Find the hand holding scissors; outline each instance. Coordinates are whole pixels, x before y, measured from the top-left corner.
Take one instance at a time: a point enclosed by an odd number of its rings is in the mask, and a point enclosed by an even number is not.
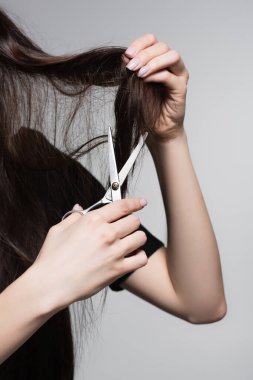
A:
[[[148,131],[142,136],[141,136],[137,145],[134,149],[130,156],[121,170],[118,174],[117,168],[114,150],[111,129],[109,125],[108,132],[108,147],[109,159],[110,181],[110,186],[103,197],[103,198],[86,209],[84,210],[71,210],[64,214],[62,220],[72,213],[75,212],[81,213],[83,215],[92,210],[97,208],[101,205],[110,203],[117,200],[122,199],[121,192],[121,187],[125,180],[137,157],[148,135]]]

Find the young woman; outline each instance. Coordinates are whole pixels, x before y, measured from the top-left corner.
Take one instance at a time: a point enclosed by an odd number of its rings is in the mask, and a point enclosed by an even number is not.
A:
[[[152,33],[145,34],[134,40],[127,49],[119,47],[107,47],[91,50],[78,55],[54,57],[42,51],[1,10],[0,15],[0,191],[1,206],[0,225],[0,327],[0,379],[73,379],[74,369],[73,345],[69,311],[69,305],[79,300],[87,301],[94,294],[109,287],[113,290],[128,290],[163,310],[192,323],[210,323],[222,319],[227,312],[218,247],[208,213],[191,160],[184,123],[186,90],[189,74],[180,55],[165,43],[158,41]],[[124,164],[141,133],[148,131],[149,136],[146,142],[153,158],[159,179],[166,213],[168,237],[166,246],[141,224],[139,218],[133,213],[145,206],[145,200],[137,198],[125,198],[83,215],[75,212],[61,222],[61,217],[76,203],[75,208],[80,210],[89,206],[104,194],[105,187],[78,162],[77,158],[87,153],[106,140],[92,146],[92,142],[105,137],[94,137],[74,151],[69,148],[68,135],[73,121],[86,100],[87,91],[91,86],[118,87],[115,99],[115,146],[118,169]],[[67,153],[55,148],[56,133],[59,128],[64,137],[64,143]],[[48,126],[54,137],[52,144],[46,136]],[[87,135],[93,131],[88,124],[82,132]],[[53,118],[45,109],[53,104]],[[123,196],[127,189],[127,180],[123,186]],[[83,146],[88,146],[87,151],[82,151]]]

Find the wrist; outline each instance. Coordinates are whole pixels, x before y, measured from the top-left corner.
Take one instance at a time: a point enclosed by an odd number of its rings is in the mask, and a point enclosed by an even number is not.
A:
[[[62,308],[56,297],[52,288],[47,280],[47,276],[40,267],[40,266],[34,263],[31,267],[26,270],[21,277],[25,286],[29,287],[30,291],[29,297],[36,313],[38,317],[50,317],[62,309]]]
[[[164,146],[167,150],[168,145],[169,146],[179,145],[186,144],[187,146],[188,142],[187,135],[185,129],[183,125],[179,125],[173,137],[166,139],[162,139],[156,138],[152,136],[145,141],[147,141],[147,145],[152,155],[156,155]]]

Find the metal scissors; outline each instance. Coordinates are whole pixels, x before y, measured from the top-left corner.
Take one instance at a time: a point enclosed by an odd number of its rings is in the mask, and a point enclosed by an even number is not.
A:
[[[84,210],[71,210],[64,214],[62,220],[72,213],[77,212],[83,214],[83,215],[92,210],[98,208],[102,205],[110,203],[117,200],[122,199],[121,192],[121,187],[125,180],[139,153],[148,135],[148,131],[143,135],[141,135],[139,141],[137,145],[132,152],[130,156],[119,173],[118,174],[117,168],[112,138],[111,128],[109,125],[108,132],[108,145],[109,159],[110,181],[110,185],[103,198],[86,209]]]

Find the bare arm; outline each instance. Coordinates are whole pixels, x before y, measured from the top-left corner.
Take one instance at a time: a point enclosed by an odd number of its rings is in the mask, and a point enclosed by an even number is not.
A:
[[[0,295],[0,364],[23,344],[42,325],[58,310],[51,306],[49,302],[48,295],[51,292],[46,292],[45,287],[42,287],[42,282],[39,274],[33,265],[27,270],[21,276],[8,286]]]
[[[224,316],[226,306],[221,268],[218,248],[215,236],[205,203],[191,160],[186,134],[183,127],[175,139],[162,143],[157,142],[150,149],[157,171],[164,202],[167,221],[168,237],[167,251],[169,263],[170,276],[176,293],[183,303],[190,319],[207,320],[212,315]]]
[[[226,314],[226,305],[218,247],[212,226],[200,187],[191,160],[186,134],[184,128],[185,104],[189,74],[179,53],[165,43],[158,41],[155,35],[148,33],[136,39],[132,42],[122,58],[128,69],[132,70],[146,82],[162,83],[165,90],[162,109],[155,125],[156,137],[150,135],[146,141],[153,158],[156,167],[164,203],[167,221],[168,243],[166,248],[162,247],[149,259],[149,263],[144,268],[140,268],[123,282],[124,287],[159,307],[194,323],[204,323],[220,319]],[[170,131],[177,131],[176,139],[171,139]],[[138,64],[133,66],[134,62]]]
[[[176,138],[165,143],[150,147],[156,168],[164,202],[167,221],[167,229],[168,233],[167,246],[159,248],[149,259],[147,265],[137,270],[121,283],[122,287],[167,312],[194,324],[209,323],[222,319],[226,313],[226,303],[218,248],[208,213],[191,160],[185,131],[181,128],[181,132]]]

